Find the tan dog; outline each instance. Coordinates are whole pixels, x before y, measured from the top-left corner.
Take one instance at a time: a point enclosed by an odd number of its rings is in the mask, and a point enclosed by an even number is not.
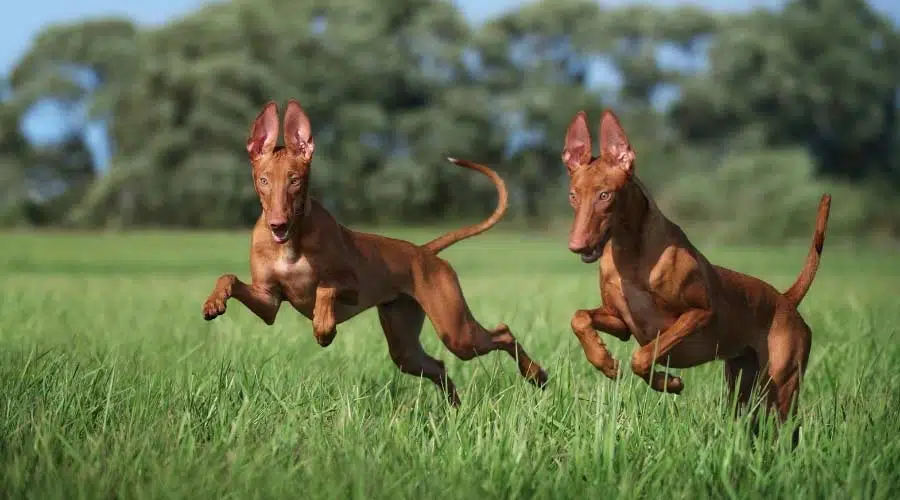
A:
[[[501,197],[495,212],[484,222],[448,233],[422,246],[392,238],[352,231],[339,224],[320,204],[306,195],[314,146],[309,119],[295,100],[289,101],[284,119],[284,147],[276,147],[279,125],[277,105],[270,101],[253,122],[247,144],[254,183],[263,209],[252,233],[250,263],[252,284],[245,284],[233,274],[222,275],[203,307],[204,319],[211,320],[225,312],[227,299],[234,297],[269,325],[273,324],[282,301],[287,301],[304,316],[313,320],[314,334],[322,347],[329,345],[336,335],[336,326],[373,306],[377,307],[391,358],[403,373],[426,377],[445,390],[451,404],[459,405],[457,392],[442,362],[425,354],[419,338],[426,314],[446,347],[460,359],[467,360],[500,349],[516,359],[522,376],[542,388],[548,377],[539,365],[532,361],[504,323],[489,331],[474,319],[463,296],[455,270],[436,254],[454,243],[489,229],[504,216],[507,205],[507,193],[503,180],[488,167],[460,160],[448,159],[453,163],[483,173],[493,181]]]
[[[804,267],[795,283],[783,294],[760,279],[711,264],[690,242],[681,229],[663,215],[635,175],[635,153],[614,112],[606,111],[600,125],[600,156],[594,158],[585,113],[579,112],[568,127],[562,158],[570,177],[570,202],[575,212],[568,247],[587,264],[600,260],[600,289],[603,305],[593,310],[577,310],[570,324],[590,363],[610,378],[617,378],[618,364],[594,330],[606,332],[626,342],[633,335],[641,346],[633,355],[630,368],[654,389],[678,394],[683,388],[682,380],[652,368],[657,363],[676,368],[689,368],[717,359],[725,360],[725,372],[730,393],[736,391],[739,408],[747,405],[754,385],[764,377],[768,408],[775,408],[781,421],[787,418],[796,400],[810,351],[812,333],[796,308],[812,283],[819,264],[830,205],[830,195],[822,196],[813,241]]]

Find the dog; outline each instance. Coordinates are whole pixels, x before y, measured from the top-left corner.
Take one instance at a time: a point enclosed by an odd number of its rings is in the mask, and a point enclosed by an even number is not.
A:
[[[313,333],[321,347],[330,345],[336,335],[336,326],[369,308],[376,307],[391,359],[403,373],[425,377],[444,390],[450,405],[457,406],[461,403],[453,382],[448,376],[443,362],[425,353],[419,339],[426,315],[444,344],[458,359],[467,360],[502,349],[515,359],[522,377],[542,389],[547,381],[547,373],[529,357],[505,323],[489,330],[475,320],[464,297],[454,268],[436,254],[457,242],[488,230],[505,215],[508,197],[504,182],[491,168],[468,161],[448,158],[451,163],[483,173],[493,182],[499,194],[499,203],[492,215],[481,223],[453,231],[422,245],[383,236],[350,230],[337,222],[322,205],[307,194],[315,146],[308,117],[297,100],[289,100],[284,117],[284,146],[276,147],[280,124],[277,103],[268,102],[252,123],[246,147],[250,159],[252,178],[263,210],[252,232],[250,254],[250,285],[230,273],[220,277],[202,309],[207,322],[225,313],[227,301],[234,297],[268,325],[273,325],[281,303],[286,301],[313,323]]]
[[[575,311],[570,324],[589,362],[606,376],[616,380],[620,369],[596,331],[604,332],[626,342],[632,335],[640,345],[631,358],[631,370],[654,390],[677,394],[683,390],[682,379],[654,369],[656,362],[674,368],[688,368],[723,359],[728,390],[740,410],[750,402],[754,388],[762,386],[766,411],[776,409],[779,422],[784,422],[795,409],[811,346],[811,330],[796,308],[809,290],[819,266],[832,197],[824,193],[819,206],[813,240],[804,266],[794,284],[783,293],[757,278],[710,263],[688,238],[680,227],[665,217],[635,174],[635,153],[614,111],[606,110],[599,125],[600,155],[594,158],[585,111],[578,112],[569,125],[561,158],[569,177],[569,198],[574,214],[567,247],[585,263],[599,262],[601,307]]]

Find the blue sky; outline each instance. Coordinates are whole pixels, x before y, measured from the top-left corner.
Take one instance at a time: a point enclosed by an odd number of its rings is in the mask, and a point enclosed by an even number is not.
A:
[[[43,0],[37,8],[28,2],[11,2],[4,6],[5,26],[0,31],[0,74],[8,74],[18,59],[27,51],[34,36],[48,24],[69,22],[89,17],[118,15],[129,17],[146,26],[156,25],[184,15],[211,1],[205,0],[169,0],[165,3],[135,2],[129,4],[120,0],[83,0],[79,2],[68,0]],[[509,9],[529,2],[525,0],[454,0],[469,19],[478,22]],[[743,10],[759,6],[775,7],[781,4],[782,0],[656,0],[651,3],[662,6],[674,6],[682,4],[694,4],[725,11]],[[58,127],[58,118],[50,108],[32,114],[24,125],[27,134],[34,139],[50,138]],[[870,4],[893,19],[895,23],[900,22],[900,3],[895,0],[869,0]],[[102,129],[96,128],[88,133],[99,163],[105,164]],[[642,0],[604,0],[605,5],[618,5],[636,3]]]

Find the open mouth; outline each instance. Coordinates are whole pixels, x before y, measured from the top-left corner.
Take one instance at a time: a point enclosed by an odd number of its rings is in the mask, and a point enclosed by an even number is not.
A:
[[[592,263],[597,261],[602,255],[607,242],[610,237],[611,233],[608,229],[600,239],[597,244],[581,253],[580,257],[583,263]]]
[[[276,228],[272,228],[271,230],[273,238],[276,242],[280,244],[284,243],[289,240],[290,234],[290,230],[291,228],[289,224],[284,225]]]

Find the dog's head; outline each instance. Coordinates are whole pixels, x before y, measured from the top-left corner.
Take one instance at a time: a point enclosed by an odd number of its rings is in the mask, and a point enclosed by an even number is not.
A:
[[[592,145],[585,112],[581,111],[575,116],[568,128],[562,158],[570,177],[569,201],[574,210],[574,219],[569,238],[569,250],[580,255],[583,262],[592,263],[599,259],[605,246],[611,235],[612,226],[616,219],[617,197],[630,181],[634,170],[635,154],[621,125],[613,112],[606,110],[603,115],[599,129],[600,143],[600,154],[597,158],[592,155]]]
[[[276,147],[279,130],[278,106],[275,102],[267,103],[252,124],[246,146],[250,159],[255,188],[260,200],[264,216],[275,242],[280,244],[288,241],[307,208],[307,197],[310,166],[314,150],[310,121],[298,102],[292,99],[288,103],[284,118],[284,147]]]

